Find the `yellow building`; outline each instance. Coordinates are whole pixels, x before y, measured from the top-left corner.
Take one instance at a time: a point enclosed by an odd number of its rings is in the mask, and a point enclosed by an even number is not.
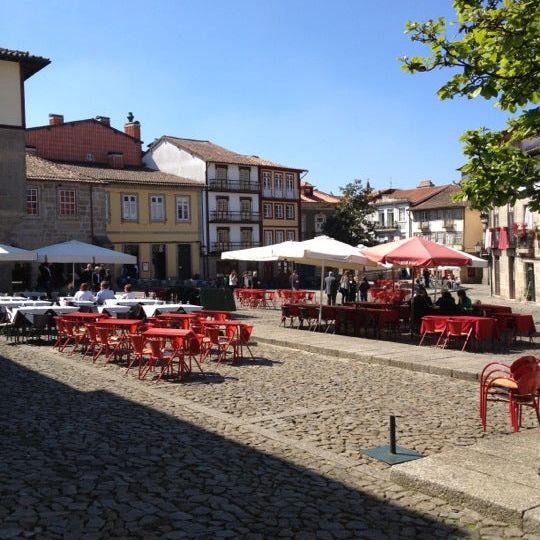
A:
[[[188,279],[201,272],[200,257],[200,234],[201,226],[200,205],[202,185],[196,181],[165,173],[144,168],[117,169],[106,167],[75,165],[63,165],[75,172],[104,182],[106,196],[105,205],[106,233],[109,242],[113,244],[115,249],[137,256],[139,278],[163,280],[167,279],[182,280]]]

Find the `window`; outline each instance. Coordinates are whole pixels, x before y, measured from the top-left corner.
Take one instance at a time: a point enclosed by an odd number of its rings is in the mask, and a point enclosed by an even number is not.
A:
[[[105,194],[105,219],[107,223],[111,223],[111,216],[110,199],[110,195],[107,191]]]
[[[220,247],[228,249],[229,240],[230,236],[230,231],[228,227],[226,228],[217,228],[217,236],[218,244],[220,244]]]
[[[241,244],[243,248],[248,248],[252,246],[252,228],[248,228],[242,227],[240,231],[241,243]]]
[[[388,225],[389,227],[393,227],[395,223],[394,220],[394,213],[393,209],[389,209],[387,215]]]
[[[26,190],[26,210],[27,214],[32,215],[39,215],[38,194],[38,188],[30,188]]]
[[[286,189],[289,194],[294,191],[294,175],[291,173],[287,173],[285,179],[286,177]]]
[[[122,197],[122,219],[129,221],[136,221],[138,218],[138,211],[137,207],[138,205],[137,194],[123,194]]]
[[[275,204],[275,210],[274,208],[275,214],[275,219],[283,219],[284,217],[284,211],[283,204]]]
[[[73,190],[60,189],[58,193],[59,201],[59,216],[76,216],[76,204],[75,191]]]
[[[316,214],[315,217],[315,232],[319,233],[323,233],[324,225],[326,221],[326,216],[323,214]]]
[[[218,197],[220,196],[216,197],[216,212],[218,219],[223,219],[228,218],[229,206],[229,198],[227,197]]]
[[[429,211],[423,211],[420,213],[421,217],[421,221],[427,222],[428,220],[429,222]]]
[[[262,175],[263,181],[263,189],[266,194],[270,194],[272,189],[271,173],[268,171],[263,171]]]
[[[284,242],[284,231],[282,230],[276,230],[274,234],[275,238],[275,242],[278,243]]]
[[[286,239],[292,241],[296,240],[295,239],[295,230],[287,230],[286,233]]]
[[[444,242],[448,245],[453,245],[456,243],[455,240],[455,233],[451,232],[446,234],[446,242]]]
[[[406,209],[404,208],[399,208],[399,213],[398,218],[399,222],[405,222],[406,220]]]
[[[265,219],[272,219],[273,217],[273,205],[269,203],[264,203],[263,206],[263,215]]]
[[[381,227],[384,227],[385,225],[385,212],[383,211],[379,211],[379,215],[378,222]]]
[[[250,198],[240,198],[240,203],[241,219],[244,220],[251,220],[252,216],[252,199]]]
[[[186,196],[176,196],[176,222],[187,222],[191,220],[190,213],[190,197]]]
[[[436,231],[434,240],[439,243],[444,244],[444,232],[437,232]]]
[[[240,167],[239,170],[239,175],[240,185],[241,189],[247,189],[250,183],[250,168],[248,167]]]
[[[455,235],[455,244],[458,245],[462,245],[463,243],[463,233],[461,232],[456,232]]]
[[[283,196],[283,174],[281,173],[276,173],[275,172],[274,177],[275,196],[279,197]]]
[[[165,221],[164,197],[160,195],[150,195],[150,221],[158,221],[162,222]]]
[[[270,245],[274,243],[273,240],[273,231],[271,230],[264,230],[264,245]]]
[[[221,180],[227,180],[227,173],[228,169],[227,166],[220,165],[216,165],[215,169],[216,173],[216,179]]]
[[[287,204],[285,207],[285,215],[286,219],[291,220],[295,219],[295,208],[293,204]]]

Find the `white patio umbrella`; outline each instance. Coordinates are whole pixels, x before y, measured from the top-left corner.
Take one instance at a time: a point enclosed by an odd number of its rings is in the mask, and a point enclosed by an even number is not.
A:
[[[260,262],[280,260],[279,256],[275,255],[275,249],[295,242],[290,241],[253,248],[246,248],[246,249],[223,252],[221,255],[222,260],[238,260]]]
[[[0,262],[19,262],[36,261],[37,257],[35,252],[26,250],[12,246],[4,244],[0,244]]]
[[[95,264],[96,262],[110,264],[137,264],[137,259],[135,256],[109,249],[75,240],[71,240],[65,242],[42,247],[34,251],[39,261],[46,261],[52,263],[71,263],[72,267],[73,277],[75,274],[75,263],[91,263]]]

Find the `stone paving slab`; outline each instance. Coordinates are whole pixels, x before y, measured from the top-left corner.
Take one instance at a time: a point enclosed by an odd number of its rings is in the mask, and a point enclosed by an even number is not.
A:
[[[540,475],[538,455],[540,451],[540,428],[482,442],[470,447],[453,450],[412,462],[392,467],[390,475],[392,480],[404,486],[440,496],[450,501],[465,504],[478,511],[523,527],[527,532],[540,535]]]

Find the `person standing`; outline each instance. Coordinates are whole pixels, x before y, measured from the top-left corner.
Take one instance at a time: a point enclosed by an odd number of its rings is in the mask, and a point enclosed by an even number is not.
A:
[[[360,301],[365,302],[367,301],[368,297],[368,290],[370,289],[370,285],[365,275],[359,286]]]
[[[48,262],[44,262],[39,265],[38,288],[46,292],[48,296],[50,296],[52,284],[52,273]]]
[[[327,305],[336,305],[336,299],[338,287],[338,282],[332,271],[329,271],[327,276],[324,281],[325,285],[325,292],[327,296]]]
[[[237,288],[238,286],[238,278],[237,274],[235,270],[232,270],[230,274],[229,275],[229,287],[233,288]]]
[[[291,289],[294,290],[299,290],[300,286],[299,277],[297,272],[293,271],[290,277],[290,281]]]
[[[339,284],[339,291],[341,294],[341,303],[344,304],[347,300],[348,302],[349,288],[349,276],[344,272],[341,277]]]
[[[429,288],[430,284],[430,272],[427,268],[423,270],[424,285],[426,289]]]
[[[350,276],[349,283],[349,288],[348,301],[351,302],[355,302],[358,288],[358,284],[354,275],[355,274],[351,274]]]

